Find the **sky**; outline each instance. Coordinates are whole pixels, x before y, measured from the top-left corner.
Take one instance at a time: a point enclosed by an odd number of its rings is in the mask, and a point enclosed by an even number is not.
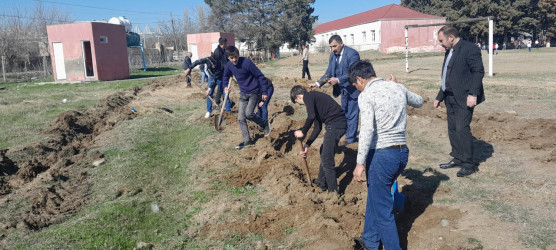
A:
[[[142,29],[147,25],[152,29],[156,28],[156,23],[162,21],[169,21],[171,11],[174,19],[182,19],[184,10],[188,12],[189,17],[196,20],[198,6],[201,5],[205,7],[208,12],[210,8],[201,0],[90,0],[0,0],[0,19],[2,14],[7,15],[30,16],[35,5],[40,1],[48,9],[57,9],[61,11],[69,13],[71,19],[78,21],[108,20],[112,17],[124,16],[131,22],[134,27],[137,25]],[[339,1],[327,0],[316,0],[313,6],[315,10],[313,14],[318,16],[318,22],[324,23],[394,3],[399,5],[401,0],[343,0]]]

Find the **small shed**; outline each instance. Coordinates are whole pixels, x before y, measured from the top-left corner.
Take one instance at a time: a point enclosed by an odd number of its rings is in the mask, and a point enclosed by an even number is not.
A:
[[[211,56],[211,52],[213,52],[218,45],[218,41],[220,37],[227,38],[227,45],[231,46],[235,44],[235,38],[234,34],[228,33],[214,32],[209,33],[205,33],[187,34],[187,39],[188,51],[192,53],[192,60],[196,60],[200,58]]]
[[[48,39],[50,48],[54,79],[57,81],[84,81],[107,80],[113,80],[130,78],[127,50],[125,26],[101,22],[77,22],[77,23],[54,25],[47,26]]]

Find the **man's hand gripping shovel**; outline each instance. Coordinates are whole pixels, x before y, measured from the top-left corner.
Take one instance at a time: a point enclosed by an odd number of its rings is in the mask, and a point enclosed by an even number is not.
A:
[[[300,147],[300,154],[302,157],[305,169],[306,176],[307,178],[307,182],[311,185],[309,186],[313,187],[310,175],[306,158],[306,152],[302,142],[302,137],[303,136],[299,137],[296,136],[298,143]],[[301,132],[300,130],[299,132]]]
[[[214,121],[216,131],[221,131],[224,125],[225,125],[225,121],[223,122],[222,116],[224,111],[225,105],[229,97],[229,96],[231,89],[233,76],[229,80],[228,87],[228,91],[226,92],[224,100],[222,104],[221,109],[219,114],[215,116]]]

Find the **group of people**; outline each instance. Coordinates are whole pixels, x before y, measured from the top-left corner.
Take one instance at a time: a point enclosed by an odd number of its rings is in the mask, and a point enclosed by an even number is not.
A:
[[[334,194],[339,192],[334,159],[336,148],[358,142],[356,165],[353,171],[353,180],[367,185],[367,199],[364,229],[359,241],[366,249],[377,249],[381,243],[386,249],[401,249],[393,212],[392,185],[407,165],[409,150],[406,143],[407,106],[418,107],[423,106],[423,98],[396,81],[395,76],[388,80],[378,77],[371,63],[360,59],[359,53],[354,49],[344,45],[340,36],[334,35],[328,40],[331,51],[327,71],[317,82],[309,84],[309,88],[320,88],[327,84],[333,86],[333,97],[341,96],[341,105],[330,95],[317,91],[311,91],[300,85],[294,86],[290,91],[291,102],[306,106],[307,117],[302,128],[293,132],[297,139],[304,139],[312,126],[314,130],[306,140],[299,154],[303,157],[307,156],[308,150],[324,127],[325,133],[320,149],[321,161],[317,178],[311,181],[322,190]],[[438,166],[442,169],[461,167],[456,176],[462,177],[476,172],[476,164],[473,159],[473,140],[470,128],[474,107],[485,100],[482,82],[484,71],[480,50],[472,43],[459,38],[458,30],[450,26],[444,26],[438,32],[438,41],[446,49],[441,76],[441,86],[433,104],[435,108],[440,109],[440,103],[445,102],[452,159]],[[239,56],[238,48],[224,44],[220,48],[225,49],[226,61],[216,59],[217,51],[211,57],[198,60],[184,68],[187,75],[192,67],[205,63],[210,74],[207,95],[212,95],[216,85],[225,92],[229,91],[228,81],[233,75],[237,80],[240,90],[238,118],[243,141],[236,148],[242,148],[253,145],[245,119],[255,122],[266,137],[270,132],[267,105],[274,91],[272,84],[250,60]],[[309,76],[307,46],[302,47],[303,74]],[[344,135],[346,141],[342,146],[338,145]],[[256,106],[263,108],[254,114]],[[359,119],[361,123],[358,135]]]
[[[333,97],[341,96],[341,106],[330,96],[322,92],[310,91],[299,85],[293,87],[290,92],[292,102],[305,106],[307,110],[307,118],[302,128],[294,132],[295,137],[302,139],[313,125],[313,131],[306,141],[300,153],[301,157],[306,157],[309,148],[321,131],[324,122],[326,130],[320,150],[321,162],[317,179],[312,180],[321,190],[334,193],[338,192],[334,158],[335,150],[342,136],[346,136],[346,145],[359,141],[356,164],[353,174],[354,181],[367,183],[367,201],[363,234],[357,241],[367,249],[378,249],[381,243],[386,249],[401,249],[393,212],[392,185],[407,165],[409,150],[406,144],[405,132],[407,121],[407,106],[418,107],[423,106],[423,98],[407,89],[404,85],[397,83],[394,77],[390,80],[378,77],[370,61],[360,59],[357,51],[344,45],[340,37],[335,35],[328,40],[331,51],[328,68],[321,81],[311,84],[310,88],[321,87],[326,84],[333,85]],[[450,26],[445,26],[438,31],[438,40],[446,50],[441,78],[441,87],[433,103],[435,108],[440,109],[440,103],[444,102],[446,107],[449,139],[452,149],[450,161],[438,165],[443,169],[462,167],[456,174],[459,178],[476,172],[476,164],[473,159],[473,140],[470,128],[474,107],[485,100],[482,82],[484,70],[480,52],[473,43],[459,39],[458,30]],[[361,122],[358,139],[357,134],[359,115]]]
[[[247,124],[247,120],[253,121],[259,126],[265,137],[269,135],[271,131],[270,124],[268,117],[268,104],[272,96],[274,89],[271,81],[266,78],[253,62],[246,58],[239,56],[239,50],[234,46],[227,46],[227,39],[222,36],[219,40],[219,45],[209,57],[202,58],[191,63],[191,53],[185,58],[183,67],[185,75],[187,79],[187,86],[191,86],[189,74],[190,75],[192,69],[200,65],[204,65],[204,72],[208,73],[209,77],[205,94],[206,95],[207,111],[205,118],[210,118],[214,105],[219,106],[222,101],[223,94],[229,93],[229,82],[232,76],[236,79],[240,91],[238,111],[238,118],[240,130],[242,134],[243,141],[235,147],[239,149],[254,145],[250,137],[249,129]],[[225,98],[224,108],[226,112],[230,112],[235,103],[228,98]],[[218,87],[215,98],[213,99],[216,87]],[[254,112],[257,106],[258,112]]]

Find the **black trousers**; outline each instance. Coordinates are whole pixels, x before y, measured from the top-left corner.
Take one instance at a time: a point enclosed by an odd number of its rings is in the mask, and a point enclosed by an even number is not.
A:
[[[305,78],[305,73],[307,73],[308,79],[311,80],[311,78],[308,66],[309,61],[307,60],[303,60],[302,79],[303,78]]]
[[[463,108],[458,105],[453,95],[448,95],[445,100],[447,111],[448,133],[450,142],[452,149],[451,156],[465,163],[473,163],[473,139],[470,128],[474,108]]]
[[[347,126],[346,122],[335,122],[337,123],[328,124],[327,123],[325,127],[326,131],[324,135],[324,139],[320,149],[321,159],[321,163],[319,168],[318,179],[319,183],[323,186],[320,188],[326,189],[330,192],[337,191],[338,187],[336,176],[334,156],[335,156],[335,150],[337,146],[340,139],[345,133]]]

